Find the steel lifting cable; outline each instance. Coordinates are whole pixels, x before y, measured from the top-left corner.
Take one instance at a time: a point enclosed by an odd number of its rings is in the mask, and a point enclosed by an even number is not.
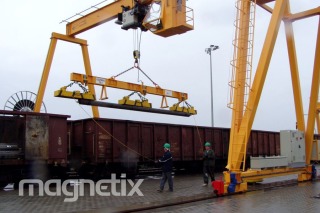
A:
[[[113,78],[115,78],[129,71],[130,71],[130,70],[135,68],[135,66],[134,66],[130,68],[112,77]]]
[[[152,80],[139,66],[135,67],[144,74],[155,86],[160,86]]]
[[[192,116],[193,118],[195,123],[195,127],[196,127],[199,139],[199,142],[202,148],[202,144],[203,145],[201,141],[202,141],[202,138],[201,138],[199,129],[194,115]]]
[[[139,65],[135,63],[134,66],[124,71],[123,71],[116,75],[112,76],[112,78],[114,78],[118,77],[123,74],[135,68],[142,72],[154,85],[159,87],[159,85],[152,80],[139,66]]]
[[[133,50],[137,50],[140,51],[140,47],[139,42],[140,44],[139,34],[138,36],[139,32],[138,29],[134,29],[133,32]]]
[[[139,71],[143,72],[140,68],[139,66],[140,62],[140,51],[142,36],[142,32],[140,29],[140,37],[139,34],[139,28],[134,30],[133,31],[133,56],[135,60],[134,67],[138,69],[138,77],[137,81],[140,82],[140,75]],[[148,76],[149,80],[153,81],[149,78]],[[146,75],[145,73],[142,74]]]
[[[93,120],[93,122],[109,135],[118,143],[134,153],[138,155],[147,160],[154,162],[154,160],[143,155],[126,145],[120,140],[114,136],[101,125],[91,116],[90,116],[84,108],[79,104],[78,104],[82,110],[86,113],[88,117],[90,117],[91,120]]]
[[[140,41],[136,41],[138,40],[138,30],[134,30],[132,31],[133,33],[133,54],[135,59],[134,66],[126,70],[125,70],[114,76],[111,77],[114,78],[115,78],[135,68],[139,67],[140,51],[140,44],[141,38],[140,36]],[[138,51],[138,53],[136,52],[135,54],[135,51]],[[136,54],[138,55],[135,55]]]
[[[115,78],[135,68],[138,69],[138,82],[140,82],[139,77],[139,71],[153,83],[153,85],[158,86],[160,86],[152,80],[140,67],[139,65],[140,63],[140,50],[142,34],[142,31],[140,31],[140,37],[139,34],[139,28],[134,30],[133,31],[133,55],[135,60],[134,65],[134,66],[112,77]]]
[[[139,28],[135,29],[133,29],[133,51],[137,50],[137,51],[141,52],[140,51],[142,36],[142,32],[140,29],[140,36],[139,33]]]
[[[141,101],[145,101],[149,100],[147,99],[139,92],[133,91],[135,92],[133,92],[127,96],[130,97],[135,94],[137,94],[139,97]]]
[[[70,87],[74,84],[77,84],[86,94],[88,91],[88,89],[79,82],[73,81],[75,82],[72,82],[66,86],[64,87],[66,88]]]

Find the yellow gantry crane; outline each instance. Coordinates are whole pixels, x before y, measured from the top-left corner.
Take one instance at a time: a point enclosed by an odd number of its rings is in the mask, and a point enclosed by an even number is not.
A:
[[[315,50],[315,55],[307,125],[305,126],[298,66],[293,27],[293,22],[320,15],[320,7],[318,7],[292,14],[290,8],[290,0],[236,0],[237,15],[235,25],[234,56],[232,61],[233,73],[230,83],[231,89],[230,101],[228,105],[232,110],[232,117],[228,161],[227,167],[228,171],[224,172],[224,190],[226,194],[231,184],[236,192],[247,191],[247,182],[251,180],[298,173],[299,181],[311,180],[311,167],[310,163],[313,138],[313,133],[316,117],[318,124],[318,98],[320,78],[320,21],[318,28],[318,33]],[[87,45],[87,41],[76,37],[79,34],[113,19],[125,30],[139,28],[143,31],[148,30],[157,35],[165,37],[181,34],[193,29],[193,9],[186,7],[186,0],[115,0],[114,2],[69,23],[66,27],[66,35],[56,33],[52,33],[51,41],[39,88],[34,111],[39,112],[43,98],[57,41],[61,40],[81,45],[86,75],[71,73],[71,80],[87,86],[89,90],[84,93],[77,92],[68,92],[65,87],[55,92],[55,96],[80,99],[78,100],[84,104],[92,105],[93,117],[99,117],[98,106],[104,105],[95,101],[95,92],[94,85],[102,86],[102,94],[100,99],[106,99],[106,86],[138,92],[143,95],[148,93],[162,96],[162,107],[166,106],[166,97],[178,98],[178,103],[187,100],[188,94],[160,88],[158,85],[151,87],[119,81],[112,77],[104,78],[93,76],[90,63]],[[297,123],[297,129],[305,133],[305,146],[306,166],[298,168],[277,168],[261,170],[245,170],[241,168],[245,163],[247,145],[255,115],[259,102],[281,22],[284,22],[293,91]],[[255,73],[254,80],[251,79],[253,48],[255,11],[256,5],[269,12],[271,16],[262,50]],[[170,110],[193,114],[197,112],[191,107],[183,108],[176,104]],[[129,105],[140,105],[149,109],[150,104],[144,100],[132,103],[126,96],[120,103],[130,103]],[[135,58],[138,58],[139,53],[135,53]],[[268,3],[273,3],[273,7],[269,6]]]
[[[143,31],[150,31],[158,36],[167,37],[184,33],[193,29],[193,10],[186,6],[186,0],[115,0],[115,1],[75,20],[70,22],[66,26],[66,35],[56,33],[52,33],[51,40],[39,87],[34,109],[35,112],[39,112],[45,91],[48,78],[56,46],[58,40],[79,44],[81,47],[85,71],[85,75],[72,73],[70,80],[78,83],[85,90],[84,94],[79,91],[68,92],[66,86],[55,92],[55,97],[61,97],[78,99],[80,103],[92,106],[93,117],[98,118],[99,114],[97,106],[107,106],[101,102],[96,102],[95,84],[101,86],[102,90],[100,100],[107,99],[106,88],[109,87],[134,91],[141,97],[141,100],[131,101],[127,95],[124,99],[119,101],[119,104],[151,108],[151,104],[144,98],[144,95],[150,94],[162,96],[161,108],[168,107],[167,102],[167,97],[179,99],[177,103],[170,107],[170,111],[173,111],[177,113],[166,113],[163,111],[149,109],[144,111],[151,112],[189,116],[196,113],[193,107],[186,102],[188,97],[187,93],[179,92],[161,88],[158,84],[153,87],[129,83],[116,80],[115,77],[105,78],[97,77],[93,76],[90,61],[87,41],[76,37],[79,34],[116,18],[116,23],[121,25],[121,28],[125,30],[139,28]],[[134,51],[135,62],[134,67],[142,71],[138,66],[139,51]],[[183,102],[183,106],[178,105]],[[118,106],[112,105],[116,109]],[[137,108],[131,108],[130,109],[137,110]],[[127,109],[119,106],[118,108]],[[88,89],[84,88],[88,85]]]
[[[293,26],[293,22],[320,15],[320,7],[313,8],[298,13],[292,14],[290,8],[290,0],[236,0],[236,5],[237,9],[235,38],[234,42],[233,75],[230,83],[231,89],[231,96],[229,105],[232,110],[232,119],[227,167],[228,171],[224,173],[224,192],[226,193],[231,185],[233,185],[233,192],[247,191],[247,182],[251,180],[291,174],[298,174],[298,181],[311,180],[311,166],[310,164],[315,121],[317,117],[317,106],[320,78],[320,23],[319,21],[317,39],[315,49],[315,53],[312,82],[310,93],[310,98],[307,125],[305,125],[299,75],[298,64]],[[248,141],[266,77],[281,22],[285,23],[284,24],[290,68],[294,99],[297,123],[297,129],[305,133],[305,167],[295,168],[276,168],[260,170],[249,169],[245,172],[244,168]],[[252,67],[251,58],[253,41],[254,11],[256,5],[269,12],[271,16],[261,54],[259,59],[254,78],[251,85],[251,71]],[[273,8],[267,4],[272,2]]]

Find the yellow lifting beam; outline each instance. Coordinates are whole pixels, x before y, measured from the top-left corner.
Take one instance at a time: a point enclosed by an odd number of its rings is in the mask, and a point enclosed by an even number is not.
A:
[[[193,106],[189,105],[186,101],[188,98],[188,94],[186,93],[165,89],[160,88],[159,86],[153,87],[142,84],[136,84],[117,80],[114,78],[104,78],[95,76],[87,75],[76,73],[70,73],[70,80],[76,82],[86,85],[97,85],[102,86],[102,92],[106,94],[106,87],[108,87],[132,91],[140,93],[145,96],[145,95],[150,94],[155,95],[162,96],[161,108],[167,107],[166,97],[178,99],[178,103],[169,108],[169,110],[179,112],[181,112],[192,115],[198,114],[197,113]],[[119,104],[126,105],[136,106],[140,107],[151,108],[152,106],[147,99],[143,100],[130,100],[128,95],[124,97],[124,98],[118,101]],[[186,103],[187,106],[180,107],[179,105],[181,102]]]
[[[71,81],[79,82],[83,84],[93,85],[97,85],[114,88],[139,92],[144,95],[149,94],[157,95],[166,97],[175,98],[179,100],[180,103],[180,101],[184,101],[188,99],[188,94],[186,93],[174,91],[173,90],[163,89],[159,87],[155,87],[147,86],[142,84],[138,84],[127,82],[117,80],[113,78],[106,78],[98,77],[90,75],[86,75],[77,73],[71,73],[70,78]]]

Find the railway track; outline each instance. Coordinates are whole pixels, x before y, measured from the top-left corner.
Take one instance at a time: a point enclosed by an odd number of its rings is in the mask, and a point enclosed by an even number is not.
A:
[[[123,213],[136,212],[144,212],[146,211],[151,212],[161,208],[165,208],[177,206],[185,204],[197,202],[217,198],[222,196],[216,196],[213,192],[210,194],[203,194],[190,196],[186,197],[182,197],[181,199],[168,200],[150,203],[151,204],[137,205],[133,205],[128,209],[119,209],[115,212]],[[275,182],[268,184],[263,185],[257,184],[253,184],[249,185],[248,192],[251,192],[259,190],[269,190],[296,185],[299,183],[294,179],[290,180],[287,180]],[[227,195],[227,196],[236,195],[236,193],[234,194]]]

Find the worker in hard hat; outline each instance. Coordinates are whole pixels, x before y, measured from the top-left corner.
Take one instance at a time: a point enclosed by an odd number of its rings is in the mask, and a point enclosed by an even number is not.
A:
[[[170,190],[168,191],[173,192],[173,187],[172,170],[173,161],[172,159],[172,155],[170,151],[170,145],[169,143],[165,143],[163,147],[164,149],[164,153],[163,157],[158,161],[162,164],[162,178],[160,184],[160,188],[158,191],[158,192],[162,192],[164,189],[165,184],[168,179],[169,189]]]
[[[211,182],[215,180],[214,176],[215,160],[215,154],[213,149],[212,151],[212,147],[210,142],[206,142],[205,145],[205,150],[203,154],[203,178],[204,182],[203,186],[207,186],[209,181],[209,176],[211,180]]]

